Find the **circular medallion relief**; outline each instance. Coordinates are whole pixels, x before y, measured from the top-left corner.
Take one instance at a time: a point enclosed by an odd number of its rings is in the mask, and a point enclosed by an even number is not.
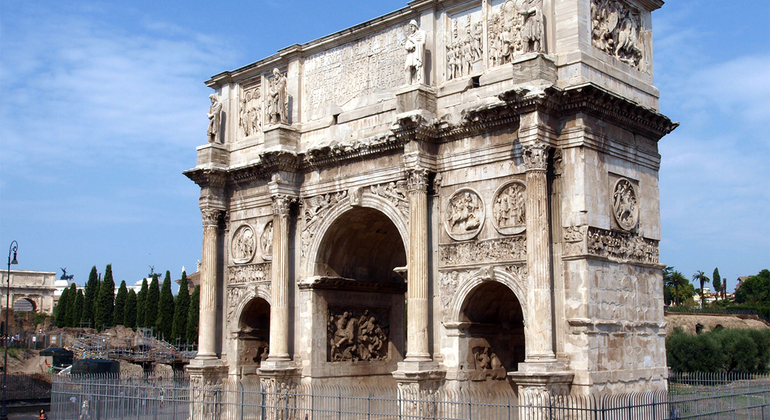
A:
[[[249,262],[253,258],[256,248],[256,236],[252,227],[246,223],[238,227],[232,237],[231,248],[231,253],[233,262],[240,264]]]
[[[507,235],[518,234],[522,232],[526,229],[526,215],[525,211],[526,193],[526,188],[524,183],[519,181],[514,181],[502,185],[495,194],[492,206],[492,218],[494,227],[499,233]]]
[[[632,182],[625,178],[621,178],[616,181],[613,189],[612,202],[612,208],[615,219],[620,228],[629,231],[634,229],[638,223],[639,212],[638,205],[638,198],[635,186]]]
[[[456,240],[466,240],[475,237],[480,231],[485,219],[484,203],[478,193],[471,189],[467,188],[461,188],[452,195],[447,203],[446,209],[445,228],[449,236]]]
[[[266,261],[272,260],[273,229],[273,221],[271,220],[265,224],[260,238],[262,258]]]

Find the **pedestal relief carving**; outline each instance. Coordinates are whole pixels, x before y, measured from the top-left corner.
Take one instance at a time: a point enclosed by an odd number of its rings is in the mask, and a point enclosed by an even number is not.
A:
[[[635,229],[638,223],[639,209],[637,194],[634,184],[626,178],[620,178],[615,183],[612,195],[612,209],[615,220],[620,228],[629,231]]]
[[[447,203],[445,214],[445,228],[449,236],[456,240],[466,240],[475,237],[479,232],[484,222],[485,216],[484,204],[478,193],[471,189],[467,188],[462,188],[454,193],[450,198]]]
[[[475,264],[504,261],[516,261],[526,259],[526,238],[524,234],[519,236],[473,242],[467,242],[443,245],[439,246],[440,260],[442,266],[452,265]]]
[[[587,233],[587,250],[589,254],[606,258],[618,262],[634,262],[652,264],[659,264],[659,254],[658,241],[645,238],[634,234],[607,230],[590,227]]]
[[[374,185],[370,187],[370,192],[375,195],[382,197],[388,200],[407,217],[409,212],[407,194],[407,182],[402,180],[403,181],[392,182],[385,184]]]
[[[563,248],[565,256],[581,254],[585,252],[584,242],[588,226],[582,225],[580,226],[569,226],[563,228]]]
[[[263,229],[260,237],[260,241],[262,257],[265,260],[271,260],[272,256],[273,238],[273,221],[271,220],[266,223]]]
[[[642,28],[639,12],[635,11],[619,0],[591,0],[592,33],[592,43],[595,47],[616,58],[630,65],[638,68],[642,67],[646,71],[645,59],[644,55],[646,48],[643,42],[649,42],[651,38],[648,31]]]
[[[492,210],[492,215],[493,225],[499,233],[508,235],[522,233],[526,228],[526,213],[525,209],[526,197],[526,188],[524,183],[519,181],[515,181],[503,185],[497,192],[493,201]]]
[[[365,361],[386,360],[388,356],[389,308],[366,308],[334,307],[330,306],[327,327],[327,361],[333,362],[348,361]]]
[[[237,264],[242,264],[251,261],[255,253],[257,245],[256,240],[256,236],[253,228],[247,224],[243,224],[237,228],[231,239],[231,254],[233,262]]]
[[[239,125],[244,136],[247,137],[262,132],[262,116],[263,110],[261,92],[261,85],[242,89],[241,95],[239,114]]]
[[[270,263],[260,263],[262,264],[238,265],[228,267],[228,284],[240,284],[256,282],[265,282],[270,281],[270,273],[271,267]]]

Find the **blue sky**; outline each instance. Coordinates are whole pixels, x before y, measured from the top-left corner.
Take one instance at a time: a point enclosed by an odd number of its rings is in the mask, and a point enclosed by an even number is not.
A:
[[[137,1],[128,2],[3,0],[0,12],[0,246],[7,247],[14,238],[19,241],[18,269],[53,271],[65,266],[81,285],[95,264],[101,273],[110,262],[116,279],[133,283],[149,273],[149,266],[178,278],[184,265],[190,273],[201,256],[201,219],[197,204],[199,189],[181,173],[195,165],[195,147],[205,143],[209,89],[202,83],[214,74],[249,64],[292,44],[309,41],[406,6],[405,0],[316,2],[238,1],[227,2]],[[662,226],[661,261],[690,276],[698,269],[710,276],[715,266],[733,289],[736,278],[770,267],[770,141],[765,126],[770,120],[770,6],[766,0],[727,2],[695,0],[670,1],[653,14],[656,86],[661,90],[661,111],[682,125],[659,143],[663,159],[660,177]]]

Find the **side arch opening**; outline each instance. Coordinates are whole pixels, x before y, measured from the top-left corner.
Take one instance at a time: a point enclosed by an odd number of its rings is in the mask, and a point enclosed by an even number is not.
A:
[[[238,360],[240,366],[258,366],[268,357],[269,349],[270,304],[264,299],[259,297],[255,297],[248,302],[244,307],[238,321],[238,330],[237,332],[239,353]]]

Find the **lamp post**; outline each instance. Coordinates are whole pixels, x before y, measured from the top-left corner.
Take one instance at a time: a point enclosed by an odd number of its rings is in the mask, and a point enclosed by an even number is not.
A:
[[[4,355],[3,376],[2,405],[0,411],[0,420],[7,420],[7,359],[8,326],[10,286],[10,269],[12,264],[18,264],[17,257],[18,242],[14,240],[10,244],[8,259],[6,299],[5,327],[3,332],[4,334]],[[11,254],[13,254],[13,259],[11,259]]]

